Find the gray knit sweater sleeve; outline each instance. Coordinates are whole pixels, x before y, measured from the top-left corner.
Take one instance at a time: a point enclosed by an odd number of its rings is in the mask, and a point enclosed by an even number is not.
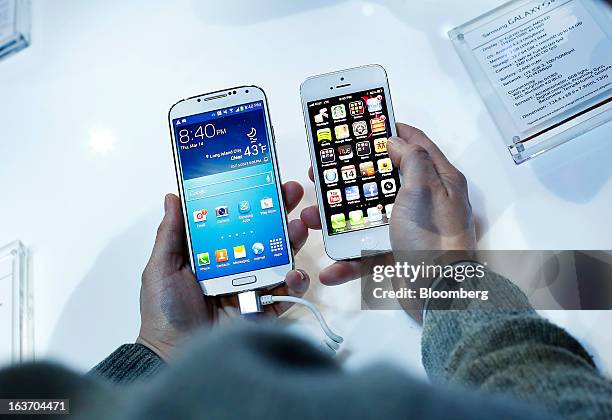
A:
[[[505,278],[493,273],[489,273],[484,279],[459,283],[453,281],[440,284],[437,290],[488,290],[488,300],[431,300],[425,320],[422,343],[423,364],[432,381],[450,381],[489,392],[512,394],[524,400],[538,402],[566,419],[612,419],[612,384],[599,374],[590,356],[580,344],[565,331],[542,318],[532,309],[523,293]]]
[[[89,373],[89,375],[98,377],[110,382],[117,384],[128,384],[151,377],[164,367],[164,363],[161,358],[145,346],[138,344],[124,344],[92,369]]]

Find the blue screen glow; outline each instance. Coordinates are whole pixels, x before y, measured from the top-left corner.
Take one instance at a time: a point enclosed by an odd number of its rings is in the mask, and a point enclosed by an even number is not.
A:
[[[283,225],[283,215],[280,204],[267,129],[264,104],[261,101],[172,120],[181,168],[187,215],[196,275],[199,281],[282,265],[290,263]]]

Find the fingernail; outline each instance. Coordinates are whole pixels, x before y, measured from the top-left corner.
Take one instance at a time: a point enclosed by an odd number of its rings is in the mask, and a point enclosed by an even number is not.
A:
[[[166,195],[164,201],[164,212],[166,213],[168,211],[169,203],[169,197],[170,196]]]
[[[395,137],[389,137],[387,141],[387,146],[392,148],[397,146],[399,141],[399,138]]]
[[[299,280],[304,281],[306,277],[305,278],[305,273],[303,272],[299,269],[296,269],[298,270],[294,270],[299,274],[300,278],[301,279]]]

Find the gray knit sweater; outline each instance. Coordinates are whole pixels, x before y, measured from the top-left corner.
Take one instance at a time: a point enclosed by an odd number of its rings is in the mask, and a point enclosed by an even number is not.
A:
[[[0,371],[0,397],[70,398],[73,416],[86,419],[316,419],[339,418],[362,419],[393,418],[444,419],[537,419],[541,418],[612,419],[612,385],[598,373],[591,358],[579,343],[564,331],[541,318],[531,309],[524,295],[507,280],[493,274],[478,283],[462,282],[462,288],[491,289],[489,301],[431,301],[423,329],[422,352],[423,363],[433,385],[410,378],[391,366],[380,364],[358,371],[346,371],[335,361],[323,355],[306,342],[281,332],[279,327],[244,325],[220,331],[202,331],[172,366],[167,366],[150,350],[138,344],[125,344],[94,368],[91,374],[84,378],[58,366],[40,363]],[[455,282],[440,285],[441,290],[458,287]],[[406,357],[413,357],[406,348]]]

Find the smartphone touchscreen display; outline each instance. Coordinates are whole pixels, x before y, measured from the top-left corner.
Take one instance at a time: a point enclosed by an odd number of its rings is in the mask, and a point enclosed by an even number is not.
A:
[[[196,276],[200,281],[283,265],[290,262],[284,227],[283,216],[266,122],[266,110],[263,102],[259,101],[175,119],[172,121],[178,153],[190,236]]]
[[[383,87],[311,102],[307,104],[318,169],[316,176],[319,176],[324,209],[329,235],[334,235],[381,226],[388,224],[397,192],[400,186],[400,179],[398,169],[394,168],[387,151],[387,140],[391,135],[388,106]]]

